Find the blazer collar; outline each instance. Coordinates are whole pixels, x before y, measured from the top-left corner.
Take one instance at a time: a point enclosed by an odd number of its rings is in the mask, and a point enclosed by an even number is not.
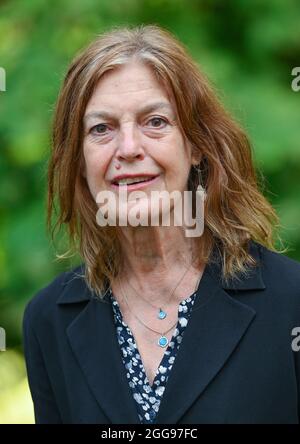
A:
[[[85,265],[83,263],[72,271],[66,273],[63,283],[62,282],[63,289],[57,301],[57,304],[63,304],[76,303],[88,300],[92,298],[97,298],[96,294],[91,290],[89,289],[84,280],[84,271]],[[231,279],[227,282],[223,281],[221,277],[221,264],[220,259],[216,254],[216,248],[211,255],[216,257],[216,262],[210,264],[206,267],[210,270],[224,290],[262,290],[266,288],[263,279],[261,266],[253,267],[249,269],[249,274],[246,276],[239,275],[236,279]],[[261,263],[261,245],[251,240],[249,246],[249,251],[259,264]]]
[[[208,265],[205,269],[199,284],[191,316],[185,331],[182,343],[178,350],[154,424],[177,424],[185,413],[196,402],[201,402],[201,396],[209,384],[222,370],[228,360],[232,358],[240,342],[247,333],[256,314],[255,310],[226,292],[217,273],[218,265]],[[111,422],[117,424],[138,424],[139,420],[133,394],[127,380],[127,376],[116,334],[111,304],[106,300],[93,297],[91,291],[86,291],[82,279],[69,280],[68,289],[61,295],[59,304],[89,300],[67,327],[66,331],[71,349],[75,356],[90,389],[98,403],[100,408]],[[243,290],[255,289],[260,291],[265,288],[259,267],[247,280],[231,283],[225,287]],[[255,254],[259,257],[259,249],[253,244]]]
[[[248,273],[244,275],[240,274],[234,279],[230,279],[227,283],[221,279],[221,263],[220,258],[221,257],[217,256],[216,263],[212,263],[209,267],[212,272],[224,290],[262,290],[266,288],[265,284],[263,280],[263,270],[262,249],[263,247],[259,244],[251,240],[249,243],[248,250],[249,252],[257,262],[257,266],[253,267],[248,267]],[[213,253],[213,256],[216,256],[216,248]]]

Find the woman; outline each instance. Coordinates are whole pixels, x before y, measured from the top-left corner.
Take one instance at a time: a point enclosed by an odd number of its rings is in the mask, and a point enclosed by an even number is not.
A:
[[[274,230],[278,225],[277,215],[258,188],[248,140],[243,131],[224,110],[207,81],[184,47],[167,31],[151,25],[134,28],[118,28],[100,36],[75,58],[68,70],[57,103],[53,128],[53,150],[49,168],[48,222],[50,227],[55,198],[59,200],[58,227],[67,226],[74,251],[78,250],[84,260],[80,266],[60,275],[29,302],[24,313],[24,346],[28,376],[37,423],[242,423],[295,423],[299,422],[300,358],[292,344],[294,328],[300,325],[300,264],[277,252],[274,246]],[[194,206],[202,187],[204,191],[204,226],[200,236],[186,236],[185,223],[164,225],[161,217],[169,208],[163,204],[152,208],[159,219],[159,224],[120,223],[121,218],[136,210],[147,217],[154,202],[153,191],[191,193]],[[107,191],[119,205],[102,208],[99,201]],[[99,214],[111,222],[112,212],[118,223],[99,224]],[[139,200],[133,198],[133,191],[144,191]],[[174,217],[175,205],[174,200],[168,213]],[[126,190],[128,195],[122,201],[120,192]]]

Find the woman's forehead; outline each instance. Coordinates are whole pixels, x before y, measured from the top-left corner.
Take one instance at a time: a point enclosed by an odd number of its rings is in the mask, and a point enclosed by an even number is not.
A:
[[[158,81],[155,77],[149,79],[136,75],[135,71],[130,76],[130,71],[124,76],[118,77],[118,71],[115,73],[113,72],[104,79],[100,79],[87,105],[85,115],[85,119],[92,117],[97,117],[101,114],[117,115],[122,108],[126,109],[131,109],[138,113],[142,113],[151,112],[157,110],[162,110],[173,114],[176,110],[175,100],[169,89],[163,83]]]

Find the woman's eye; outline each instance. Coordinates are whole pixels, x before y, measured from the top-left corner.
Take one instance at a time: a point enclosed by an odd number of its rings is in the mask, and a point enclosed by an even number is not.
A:
[[[107,125],[105,124],[99,124],[95,125],[92,129],[91,127],[91,132],[94,132],[96,134],[104,134],[107,128]]]
[[[152,125],[156,128],[159,128],[161,126],[161,122],[163,122],[165,124],[168,122],[164,119],[159,117],[155,117],[151,119],[150,118],[149,122],[153,122],[154,125]]]

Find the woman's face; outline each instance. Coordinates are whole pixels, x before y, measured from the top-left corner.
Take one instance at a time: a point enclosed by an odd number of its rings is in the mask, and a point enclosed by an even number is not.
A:
[[[170,193],[175,190],[182,191],[187,190],[187,182],[191,164],[191,148],[189,143],[185,141],[179,127],[174,101],[159,82],[150,68],[143,64],[135,62],[131,62],[105,74],[99,82],[86,108],[84,120],[85,135],[84,140],[84,154],[85,164],[84,173],[91,193],[94,198],[102,191],[110,191],[117,196],[122,186],[118,184],[117,176],[130,175],[132,180],[141,180],[143,175],[150,175],[150,181],[132,185],[127,185],[128,204],[130,209],[130,194],[134,190],[139,190],[146,193],[147,208],[151,197],[151,191],[166,191]],[[143,204],[145,209],[145,198]]]

